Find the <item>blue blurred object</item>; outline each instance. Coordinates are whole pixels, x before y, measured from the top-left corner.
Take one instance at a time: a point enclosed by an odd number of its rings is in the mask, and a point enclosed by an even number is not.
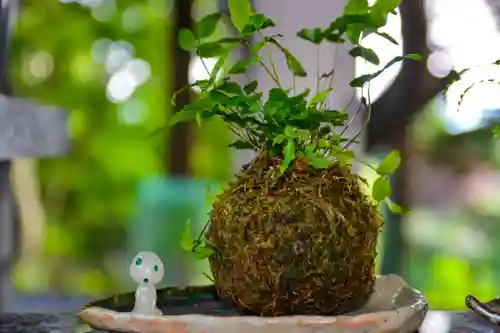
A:
[[[168,179],[162,175],[145,179],[139,186],[137,210],[135,216],[129,227],[130,234],[129,238],[128,257],[131,258],[137,253],[144,250],[157,252],[165,266],[165,276],[164,283],[170,286],[183,286],[189,284],[206,284],[210,282],[201,273],[209,273],[208,262],[197,260],[191,255],[184,252],[180,249],[179,241],[187,219],[191,220],[194,238],[197,237],[207,222],[211,206],[207,199],[207,193],[218,193],[223,185],[214,181],[191,179]]]

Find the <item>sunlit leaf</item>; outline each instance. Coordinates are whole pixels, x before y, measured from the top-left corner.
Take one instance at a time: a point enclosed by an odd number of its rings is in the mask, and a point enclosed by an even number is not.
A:
[[[401,157],[399,151],[395,150],[393,150],[385,157],[379,165],[376,170],[380,175],[391,175],[397,170],[401,163]]]
[[[235,63],[228,72],[230,74],[242,74],[246,73],[249,67],[257,63],[263,58],[260,57],[256,57],[258,58],[249,58],[240,60]]]
[[[228,51],[227,49],[220,44],[215,42],[208,42],[210,43],[205,43],[198,46],[197,51],[197,53],[200,57],[205,58],[212,58],[226,55]]]
[[[350,82],[350,86],[355,87],[361,87],[373,78],[375,76],[372,74],[365,74],[358,77],[357,77]]]
[[[284,155],[284,159],[280,167],[280,170],[282,173],[287,170],[291,163],[295,157],[295,143],[293,139],[289,139],[286,145],[283,153]]]
[[[182,28],[179,32],[178,38],[179,40],[179,45],[183,50],[187,51],[191,51],[195,49],[197,45],[197,42],[195,37],[192,31],[188,29],[184,28]]]
[[[191,225],[191,221],[189,218],[186,222],[184,229],[181,235],[180,244],[181,249],[187,252],[192,252],[194,244],[193,237],[193,235]]]
[[[304,69],[300,63],[287,48],[284,48],[278,41],[273,38],[269,39],[269,41],[280,49],[284,55],[286,60],[286,63],[288,67],[294,76],[301,77],[306,77],[307,73]]]
[[[360,57],[375,65],[379,65],[380,63],[379,57],[377,55],[372,49],[366,48],[360,45],[358,45],[351,49],[349,53],[352,57],[357,58],[355,57]]]
[[[399,45],[399,44],[393,37],[386,33],[376,31],[375,34],[379,35],[379,36],[384,38],[390,42],[395,45]]]
[[[252,10],[251,0],[228,0],[228,6],[230,14],[231,19],[235,27],[241,32],[247,24],[250,18],[254,13],[253,8]]]
[[[389,180],[387,176],[381,176],[377,178],[373,184],[372,191],[372,195],[373,199],[377,201],[381,201],[392,194],[392,191]]]
[[[316,28],[312,29],[301,29],[297,34],[297,36],[303,39],[318,45],[324,40],[325,35],[322,29],[320,28]]]
[[[263,30],[270,27],[274,27],[275,25],[274,21],[264,15],[259,13],[251,16],[248,22],[245,26],[241,31],[242,36],[243,35],[250,35],[254,33],[255,32]]]
[[[352,164],[353,160],[355,156],[355,151],[345,150],[335,154],[335,156],[338,161],[340,165],[348,165]]]
[[[331,88],[326,89],[326,90],[318,92],[317,94],[312,97],[310,103],[313,104],[322,103],[326,101],[330,93],[333,89]]]
[[[196,25],[196,35],[198,39],[206,38],[212,35],[215,31],[218,23],[221,18],[221,13],[214,13],[206,16],[201,19]]]
[[[396,9],[400,4],[402,0],[377,0],[373,6],[372,5],[372,10],[378,10],[385,13],[390,13]]]
[[[369,10],[369,7],[368,0],[349,0],[346,5],[344,9],[344,14],[347,15],[358,15],[367,14]]]
[[[388,207],[393,213],[398,214],[404,215],[411,214],[412,212],[411,210],[403,207],[393,202],[388,198],[386,198],[386,202],[388,206]]]
[[[199,117],[199,119],[206,119],[210,118],[215,115],[211,112],[205,110],[201,110],[195,106],[188,105],[184,109],[174,113],[172,117],[171,116],[167,122],[167,126],[172,126],[178,123],[190,121],[195,120]]]
[[[309,162],[309,165],[316,169],[324,169],[329,168],[332,162],[324,157],[316,154],[307,154],[306,156]]]
[[[210,77],[212,81],[215,81],[221,70],[223,68],[227,58],[229,54],[229,51],[228,53],[221,55],[215,64],[210,74]]]
[[[214,254],[215,252],[214,248],[210,246],[206,245],[202,245],[204,246],[199,246],[195,247],[194,252],[195,257],[200,260],[208,258]]]

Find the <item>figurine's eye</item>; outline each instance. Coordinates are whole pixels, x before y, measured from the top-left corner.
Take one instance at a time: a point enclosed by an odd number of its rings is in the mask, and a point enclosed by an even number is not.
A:
[[[155,271],[157,272],[159,269],[158,265],[155,265],[154,268]]]
[[[139,266],[140,265],[142,264],[142,257],[141,259],[140,257],[136,259],[135,264]]]

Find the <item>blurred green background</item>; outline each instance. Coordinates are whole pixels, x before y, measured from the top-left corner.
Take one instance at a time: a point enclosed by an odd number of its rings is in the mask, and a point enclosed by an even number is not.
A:
[[[74,144],[68,157],[42,161],[18,160],[15,166],[21,176],[30,166],[38,171],[30,177],[20,177],[25,186],[39,184],[38,197],[21,196],[21,201],[37,218],[24,217],[23,253],[14,271],[16,289],[28,294],[49,293],[63,295],[87,295],[95,298],[132,288],[126,272],[130,255],[154,237],[154,250],[165,254],[173,264],[167,267],[168,282],[176,283],[187,276],[189,283],[207,283],[201,273],[208,272],[207,264],[187,264],[194,267],[182,274],[180,264],[175,264],[179,232],[185,219],[193,214],[199,228],[209,208],[204,201],[207,184],[215,189],[230,178],[233,168],[233,152],[226,148],[231,136],[223,125],[216,121],[195,129],[194,144],[190,152],[190,164],[195,180],[179,202],[172,199],[184,185],[163,178],[168,174],[166,148],[170,139],[167,130],[155,136],[149,135],[163,125],[171,112],[170,99],[172,91],[170,78],[173,65],[170,48],[172,35],[170,0],[87,1],[62,3],[57,1],[24,0],[12,43],[11,64],[12,79],[16,95],[65,108],[69,111],[70,135]],[[440,97],[425,108],[412,127],[412,171],[415,175],[411,181],[414,214],[405,218],[405,238],[409,248],[406,258],[406,278],[427,295],[432,309],[464,309],[464,296],[469,293],[485,299],[500,295],[500,211],[498,207],[500,190],[500,145],[492,140],[487,125],[453,134],[447,127],[443,101]],[[197,15],[213,10],[213,3],[197,1]],[[446,181],[439,187],[431,187],[437,174]],[[368,169],[361,172],[369,179],[373,176]],[[434,193],[433,199],[425,200],[427,191]],[[381,248],[382,253],[392,249]]]

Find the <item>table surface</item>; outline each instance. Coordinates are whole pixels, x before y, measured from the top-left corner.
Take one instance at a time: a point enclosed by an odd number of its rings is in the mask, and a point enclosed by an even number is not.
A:
[[[57,333],[76,332],[77,319],[74,314],[44,314],[40,313],[34,314],[22,314],[8,313],[6,314],[0,314],[0,333]],[[419,332],[420,333],[500,333],[500,327],[495,326],[484,320],[473,313],[467,312],[455,312],[431,311],[427,316]],[[95,330],[90,333],[103,333],[105,332]]]

